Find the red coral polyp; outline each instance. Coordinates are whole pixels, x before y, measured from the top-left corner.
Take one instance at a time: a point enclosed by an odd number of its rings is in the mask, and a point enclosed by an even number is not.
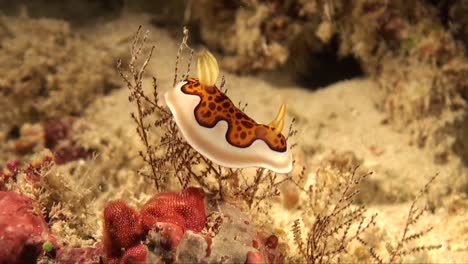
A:
[[[200,189],[192,187],[189,187],[180,194],[176,193],[160,193],[149,200],[142,208],[141,213],[143,220],[146,229],[150,230],[157,222],[170,223],[177,225],[183,228],[183,230],[191,230],[199,233],[205,225],[206,221],[206,216],[204,198],[205,197],[204,192]]]
[[[146,246],[142,244],[138,244],[138,245],[131,248],[126,251],[120,262],[121,263],[144,264],[148,263],[147,262],[147,254],[148,254]]]
[[[112,263],[114,259],[119,259],[123,256],[124,251],[138,244],[144,238],[144,234],[139,214],[133,209],[129,207],[122,201],[114,201],[107,205],[104,211],[104,225],[103,244],[107,262]]]

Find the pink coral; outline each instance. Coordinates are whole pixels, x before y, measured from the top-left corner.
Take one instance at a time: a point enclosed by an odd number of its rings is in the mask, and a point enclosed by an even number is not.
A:
[[[56,245],[55,239],[50,233],[48,225],[40,213],[39,209],[30,198],[15,192],[0,192],[0,263],[34,263],[42,252],[42,244],[47,241],[50,241]]]
[[[160,236],[160,246],[168,251],[176,248],[183,236],[186,230],[191,230],[197,232],[201,231],[205,225],[206,221],[206,216],[204,199],[205,195],[201,189],[190,187],[179,193],[160,193],[156,195],[147,202],[139,212],[129,207],[122,201],[115,201],[108,204],[104,211],[104,236],[103,241],[105,258],[107,263],[146,263],[146,259],[148,250],[141,242],[147,235],[150,230],[156,231]]]
[[[120,263],[145,264],[147,263],[147,248],[146,246],[142,244],[138,244],[138,245],[131,248],[127,250],[122,258]]]

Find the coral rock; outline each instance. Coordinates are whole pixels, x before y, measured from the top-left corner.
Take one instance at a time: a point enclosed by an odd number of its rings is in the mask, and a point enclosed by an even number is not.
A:
[[[45,241],[50,241],[54,244],[56,244],[55,238],[50,233],[48,225],[40,213],[40,211],[31,199],[16,192],[0,192],[0,263],[34,263],[43,252],[42,245]]]
[[[163,248],[167,250],[171,250],[176,249],[178,245],[184,234],[183,228],[179,226],[171,223],[157,223],[156,225],[156,229],[160,235],[161,236],[160,243],[160,244]]]
[[[185,233],[183,238],[177,249],[176,258],[176,262],[185,263],[200,263],[207,256],[206,252],[208,251],[209,245],[207,239],[202,236],[203,235],[197,234],[189,231]]]
[[[184,235],[184,231],[180,226],[170,223],[157,223],[152,230],[150,230],[148,234],[144,243],[148,246],[149,251],[148,260],[149,263],[156,262],[161,262],[172,263],[175,258],[175,252],[178,248],[181,240]]]
[[[283,262],[283,256],[281,255],[278,238],[274,235],[268,233],[260,234],[255,226],[250,224],[250,222],[246,215],[237,208],[231,205],[222,203],[212,209],[216,212],[221,213],[223,219],[219,223],[217,230],[211,239],[207,239],[204,235],[191,232],[186,232],[180,242],[175,255],[175,261],[182,263],[274,263],[278,264]]]

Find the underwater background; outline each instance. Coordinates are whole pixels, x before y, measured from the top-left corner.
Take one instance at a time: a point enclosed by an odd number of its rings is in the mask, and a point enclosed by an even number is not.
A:
[[[467,263],[468,256],[468,1],[402,0],[225,0],[148,1],[113,0],[53,1],[0,0],[0,263],[404,263]],[[291,173],[279,173],[254,166],[241,169],[223,167],[197,151],[181,133],[163,95],[186,77],[199,77],[197,57],[205,48],[216,58],[220,71],[216,84],[241,111],[260,124],[269,124],[283,103],[286,107],[283,132],[294,161]],[[274,152],[265,152],[260,155],[267,160]],[[222,158],[231,159],[227,150]]]

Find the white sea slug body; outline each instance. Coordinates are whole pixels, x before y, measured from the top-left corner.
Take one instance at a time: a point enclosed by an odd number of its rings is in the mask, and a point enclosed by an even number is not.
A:
[[[198,66],[199,78],[189,78],[179,83],[175,87],[165,94],[165,99],[183,136],[192,147],[200,153],[214,162],[225,167],[234,168],[263,167],[279,173],[289,173],[292,169],[292,155],[287,145],[286,138],[280,133],[284,125],[285,105],[281,106],[277,117],[267,125],[257,123],[236,107],[232,101],[221,91],[215,85],[219,70],[216,60],[209,52],[205,52],[198,60]]]

